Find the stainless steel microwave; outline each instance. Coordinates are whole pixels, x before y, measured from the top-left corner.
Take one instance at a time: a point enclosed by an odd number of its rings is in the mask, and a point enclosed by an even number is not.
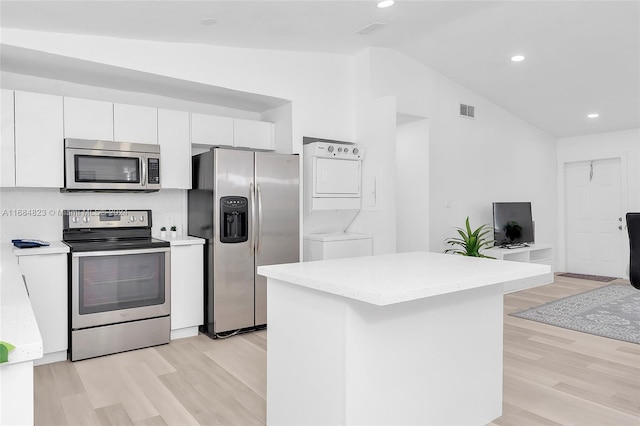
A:
[[[61,191],[125,191],[148,192],[157,191],[161,188],[160,175],[160,145],[76,139],[66,138],[64,142],[65,160],[65,185]]]

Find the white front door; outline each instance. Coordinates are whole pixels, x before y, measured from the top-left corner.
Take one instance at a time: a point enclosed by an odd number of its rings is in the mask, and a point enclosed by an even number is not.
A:
[[[623,215],[621,204],[621,160],[612,159],[565,163],[565,216],[567,272],[618,277],[624,277],[622,253],[624,225],[621,219]]]

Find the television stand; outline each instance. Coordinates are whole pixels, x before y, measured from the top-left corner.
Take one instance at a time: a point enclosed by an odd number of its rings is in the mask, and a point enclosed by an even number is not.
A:
[[[525,243],[514,243],[510,244],[503,244],[498,247],[502,248],[507,249],[512,249],[524,247],[530,247],[529,244]]]
[[[526,246],[513,246],[505,248],[497,246],[482,251],[482,254],[492,257],[499,260],[512,261],[531,263],[537,263],[551,266],[551,270],[553,273],[553,250],[551,245],[543,244],[531,244]],[[525,284],[527,283],[519,283],[510,283],[504,287],[504,294],[523,290],[532,287]],[[550,281],[544,284],[549,284],[553,282],[553,274]]]

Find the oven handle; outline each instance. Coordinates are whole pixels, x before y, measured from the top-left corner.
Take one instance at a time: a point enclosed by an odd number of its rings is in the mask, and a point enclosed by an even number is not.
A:
[[[123,250],[101,251],[79,252],[72,252],[72,257],[86,257],[109,256],[128,255],[157,253],[170,252],[170,247],[161,247],[163,248],[143,249],[127,249]]]

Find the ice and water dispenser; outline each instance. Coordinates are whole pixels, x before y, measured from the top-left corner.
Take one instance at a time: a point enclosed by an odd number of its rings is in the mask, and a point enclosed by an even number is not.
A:
[[[248,241],[248,200],[246,197],[234,196],[227,196],[220,199],[220,241],[223,243],[238,243]]]

